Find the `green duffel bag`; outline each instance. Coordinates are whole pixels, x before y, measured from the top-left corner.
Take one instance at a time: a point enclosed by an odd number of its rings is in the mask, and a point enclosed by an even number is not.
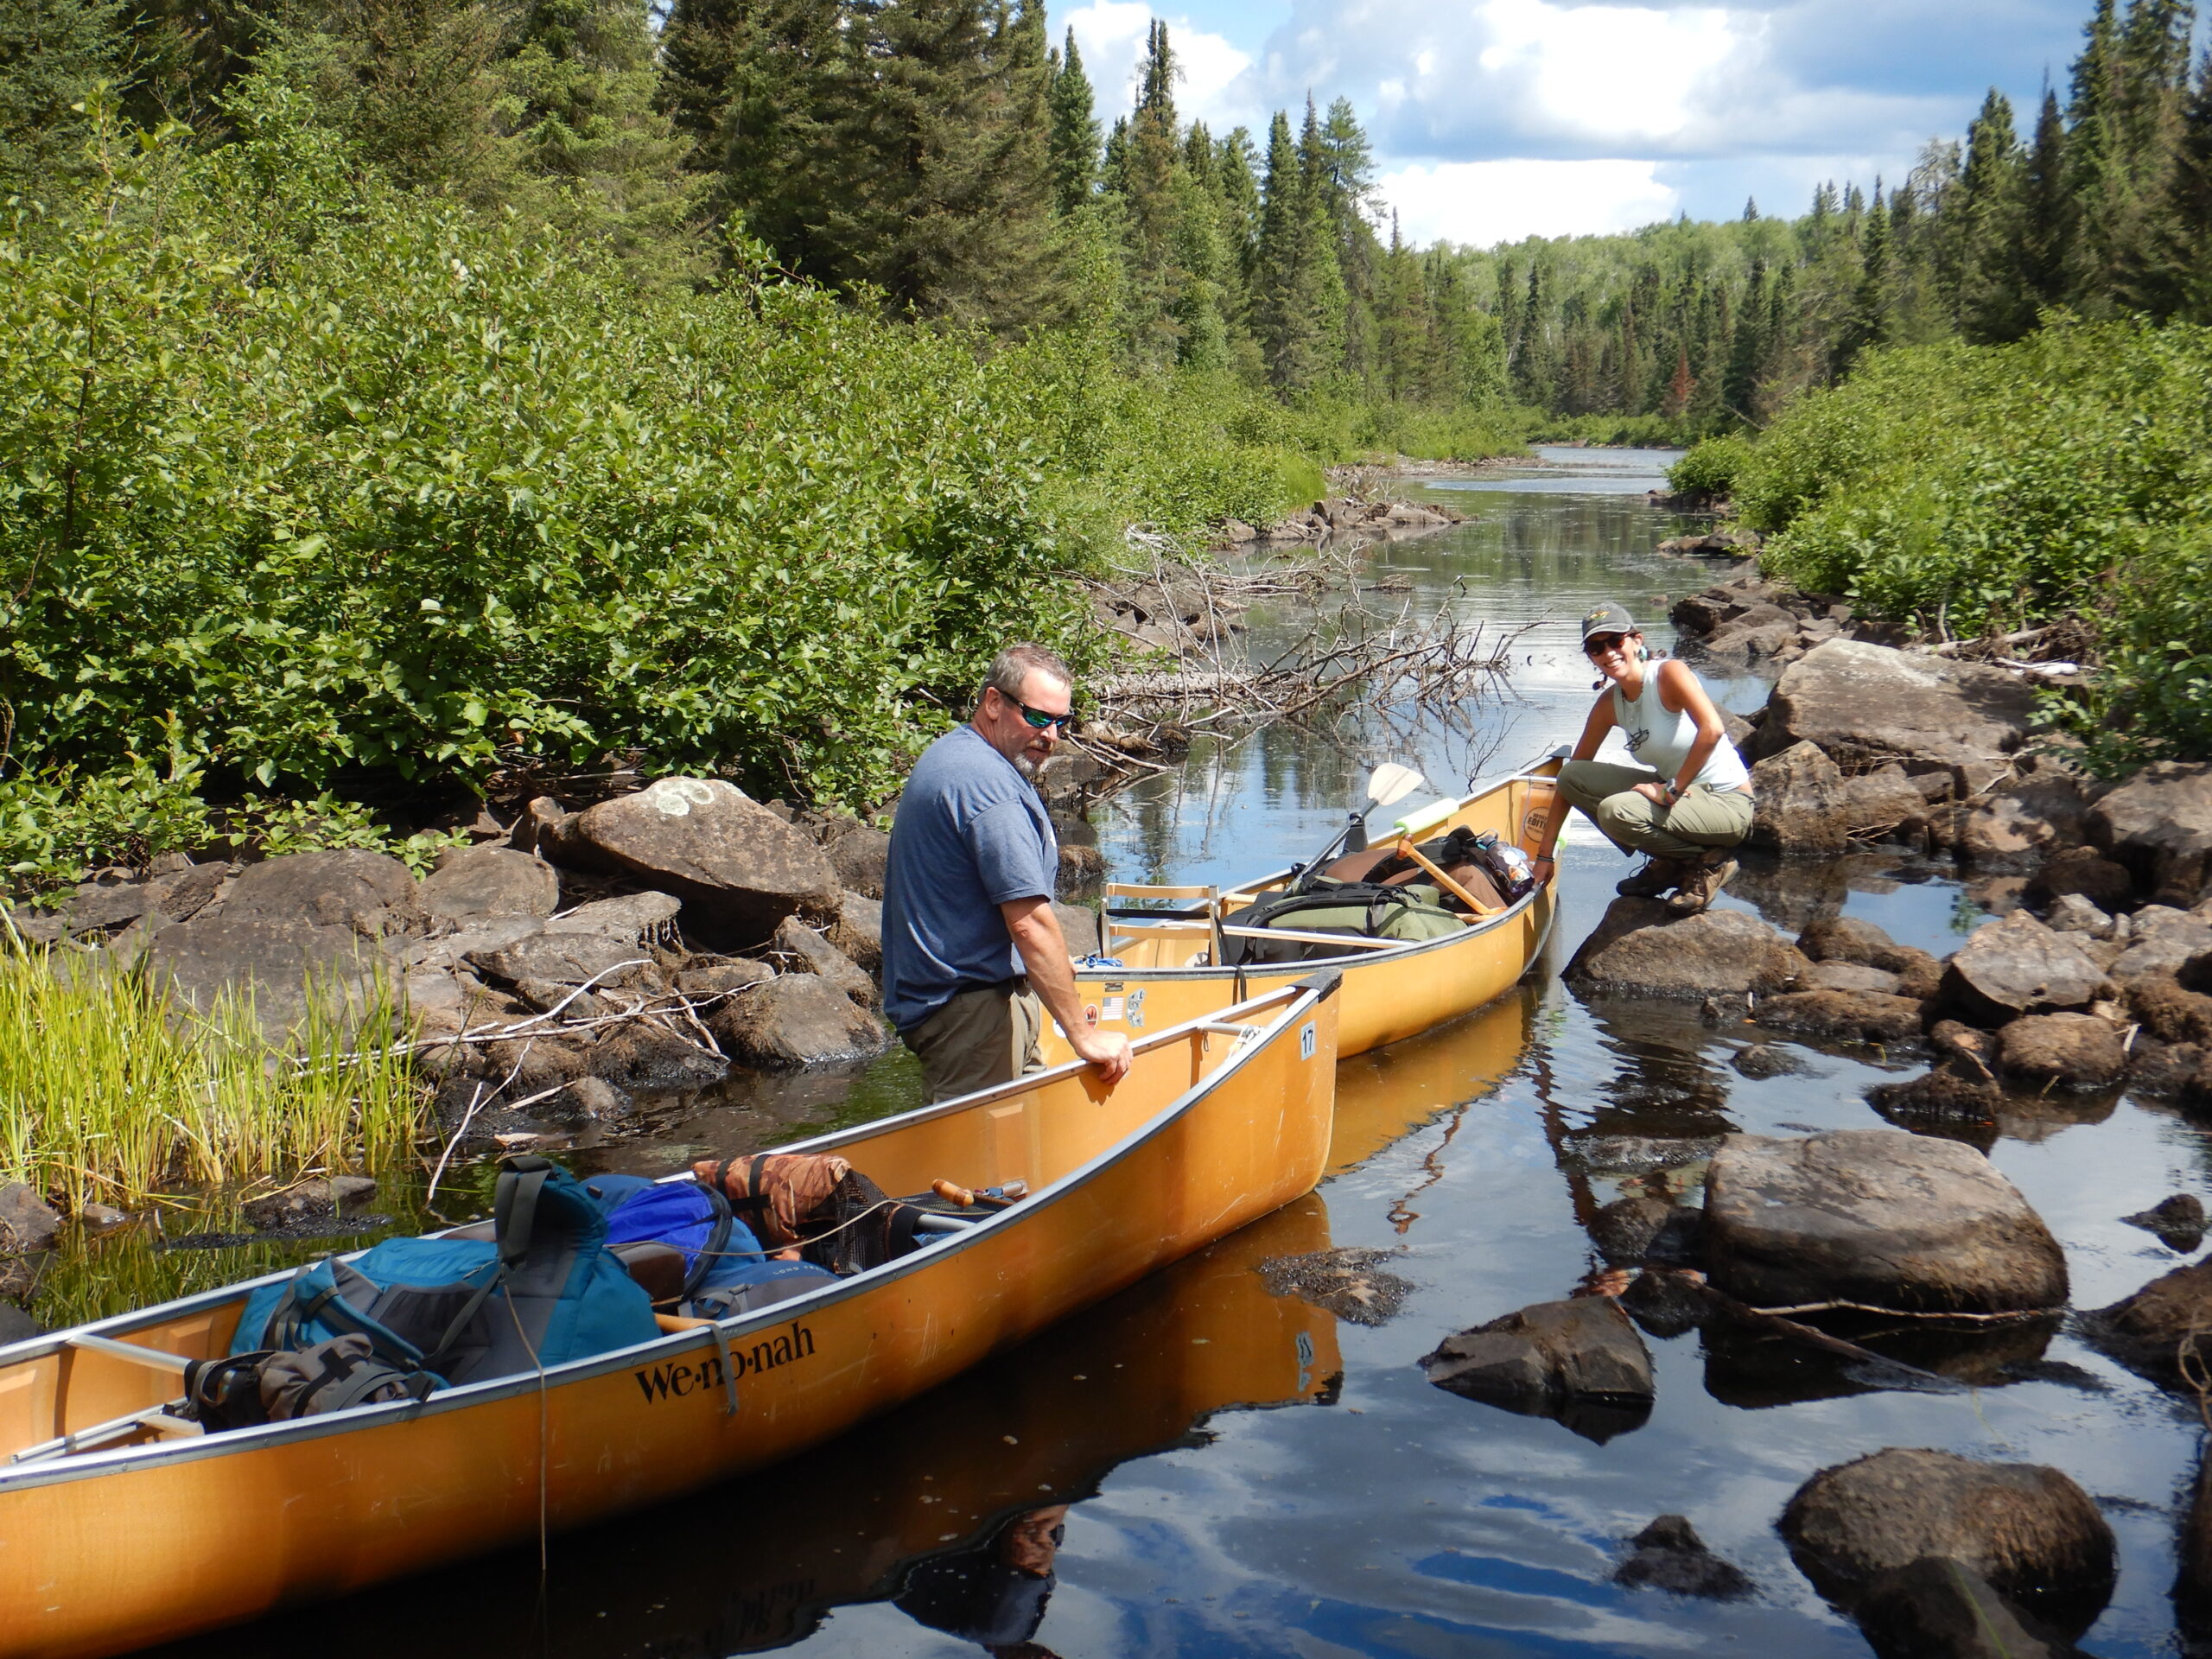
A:
[[[1231,926],[1286,929],[1302,933],[1323,932],[1411,942],[1459,933],[1467,925],[1465,917],[1443,907],[1440,891],[1433,885],[1414,883],[1399,886],[1348,882],[1325,886],[1309,892],[1266,899],[1225,918]],[[1231,963],[1247,965],[1313,960],[1360,954],[1357,948],[1300,939],[1272,940],[1238,936],[1229,940]]]

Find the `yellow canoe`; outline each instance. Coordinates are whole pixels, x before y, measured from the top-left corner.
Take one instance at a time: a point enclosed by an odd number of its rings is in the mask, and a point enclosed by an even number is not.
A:
[[[1499,912],[1478,917],[1462,932],[1434,939],[1377,946],[1330,961],[1343,972],[1338,1053],[1349,1057],[1412,1035],[1491,1002],[1519,981],[1541,951],[1553,920],[1554,893],[1548,885]],[[1216,918],[1292,881],[1297,872],[1285,868],[1225,891],[1194,887],[1121,887],[1109,893],[1202,901],[1197,914],[1165,923],[1109,918],[1103,954],[1121,960],[1122,968],[1078,969],[1077,990],[1098,1025],[1135,1035],[1194,1018],[1250,995],[1294,983],[1314,966],[1311,962],[1240,968],[1212,966]],[[1401,821],[1420,825],[1414,838],[1422,841],[1463,827],[1497,836],[1533,853],[1551,803],[1559,762],[1554,757],[1529,769],[1482,784],[1456,803],[1444,802]],[[1045,1057],[1054,1063],[1072,1054],[1064,1038],[1048,1020]]]
[[[1243,1408],[1333,1402],[1342,1382],[1337,1315],[1300,1297],[1272,1295],[1257,1268],[1263,1261],[1331,1249],[1330,1218],[1319,1193],[1308,1194],[919,1398],[798,1459],[677,1501],[554,1538],[543,1582],[532,1546],[411,1579],[400,1593],[372,1591],[317,1618],[317,1659],[497,1659],[524,1650],[542,1659],[611,1659],[612,1655],[752,1653],[802,1640],[833,1608],[897,1595],[916,1559],[972,1551],[1017,1516],[1085,1498],[1116,1465],[1182,1445],[1214,1414]],[[297,1620],[282,1615],[191,1643],[194,1654],[257,1655],[296,1639]]]
[[[1128,1077],[1109,1091],[1075,1065],[790,1148],[837,1152],[892,1192],[924,1191],[940,1176],[975,1186],[1026,1180],[1032,1196],[944,1242],[803,1297],[722,1324],[666,1319],[659,1340],[549,1370],[294,1422],[207,1436],[159,1409],[180,1390],[174,1357],[226,1353],[249,1284],[0,1348],[0,1656],[105,1656],[332,1595],[671,1497],[817,1444],[1312,1190],[1328,1160],[1334,1096],[1338,980],[1326,971],[1142,1041]]]

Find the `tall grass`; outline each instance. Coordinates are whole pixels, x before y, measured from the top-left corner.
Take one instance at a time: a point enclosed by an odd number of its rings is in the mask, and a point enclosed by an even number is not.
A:
[[[400,1025],[389,990],[376,988],[363,1006],[310,995],[308,1014],[285,1050],[264,1038],[249,1002],[233,998],[204,1016],[171,1001],[150,976],[35,949],[0,954],[0,1180],[22,1180],[75,1206],[95,1200],[135,1206],[167,1185],[226,1184],[311,1170],[346,1171],[386,1162],[410,1149],[426,1107],[425,1092],[390,1041]]]

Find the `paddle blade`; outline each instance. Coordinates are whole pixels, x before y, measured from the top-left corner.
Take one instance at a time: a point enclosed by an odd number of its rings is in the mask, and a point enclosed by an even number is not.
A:
[[[1376,769],[1369,779],[1368,794],[1372,804],[1386,806],[1401,799],[1424,783],[1422,774],[1408,766],[1395,763],[1385,763]]]

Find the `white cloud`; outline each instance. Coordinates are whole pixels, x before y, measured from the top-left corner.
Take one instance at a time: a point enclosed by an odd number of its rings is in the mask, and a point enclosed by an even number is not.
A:
[[[1098,118],[1106,128],[1134,106],[1149,25],[1156,12],[1145,0],[1092,0],[1091,3],[1065,13],[1064,27],[1072,27],[1094,92]],[[1224,96],[1249,68],[1252,58],[1220,34],[1205,31],[1174,14],[1162,14],[1168,24],[1171,49],[1179,69],[1176,99],[1179,115],[1185,120],[1199,119],[1218,128],[1249,119],[1243,105]]]
[[[1705,7],[1662,11],[1646,8],[1556,5],[1543,0],[1489,0],[1474,10],[1486,42],[1475,57],[1488,89],[1501,92],[1560,132],[1608,142],[1662,141],[1681,134],[1693,119],[1692,99],[1700,79],[1747,45],[1726,10]]]
[[[1628,230],[1674,215],[1680,205],[1679,193],[1656,178],[1657,162],[1601,158],[1598,160],[1506,160],[1407,166],[1382,175],[1379,189],[1386,210],[1396,209],[1402,235],[1416,245],[1443,239],[1483,246],[1534,235],[1547,237]]]

